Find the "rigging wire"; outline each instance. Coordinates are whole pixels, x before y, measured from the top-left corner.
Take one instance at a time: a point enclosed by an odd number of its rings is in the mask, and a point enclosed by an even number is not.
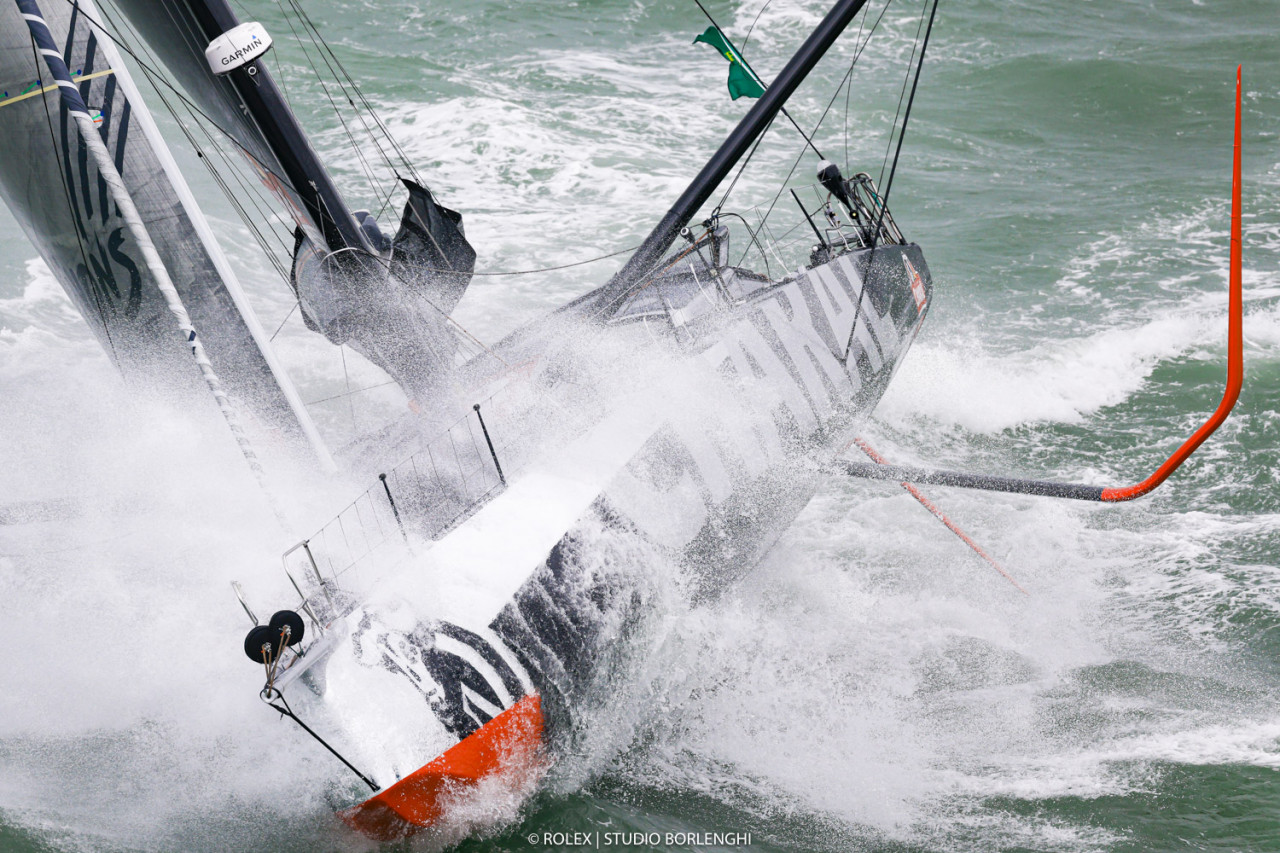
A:
[[[345,356],[346,344],[339,345],[339,351],[342,365],[345,391],[343,396],[347,396],[352,432],[358,434],[359,430],[357,424],[354,405],[354,401],[350,399],[352,392],[348,370]]]
[[[309,65],[321,87],[351,146],[372,192],[383,202],[383,209],[387,206],[389,199],[383,197],[378,188],[380,182],[374,174],[365,156],[362,146],[355,137],[336,101],[325,79],[302,38],[286,13],[285,20]],[[314,37],[308,31],[307,34],[323,61],[324,55]],[[330,72],[336,78],[336,74],[330,65]],[[392,193],[388,189],[387,196]],[[305,23],[303,27],[306,32]]]
[[[508,271],[485,271],[471,272],[471,276],[498,277],[507,277],[542,274],[587,265],[622,255],[635,252],[640,246],[636,245],[603,255],[572,263],[535,269]],[[450,316],[445,315],[446,320],[455,326],[483,351],[501,360],[492,350]],[[418,271],[439,274],[457,274],[458,270],[418,267]],[[300,304],[296,302],[270,339],[275,338]],[[388,265],[384,259],[376,258],[381,263]],[[433,308],[443,314],[444,312],[432,305]],[[737,214],[723,214],[729,216],[737,216]]]
[[[354,79],[347,70],[302,5],[298,0],[289,0],[303,24],[313,35],[313,41],[323,53],[328,55],[326,62],[350,104],[360,117],[363,124],[365,114],[372,118],[379,129],[382,137],[401,160],[401,164],[417,183],[423,182],[412,162],[363,93]],[[366,130],[375,143],[391,171],[400,177],[400,171],[382,149],[378,136],[365,124]],[[360,100],[366,112],[362,113],[346,91],[348,85]]]
[[[754,18],[743,41],[743,49],[745,50],[746,47],[757,23],[764,12],[772,2],[772,0],[766,0]]]
[[[277,273],[286,281],[290,279],[289,269],[265,234],[271,234],[279,244],[279,252],[292,263],[292,243],[278,227],[260,227],[258,223],[278,222],[278,218],[272,207],[272,200],[266,196],[260,182],[245,174],[240,163],[231,159],[219,145],[217,139],[205,130],[204,134],[210,145],[239,187],[239,192],[233,192],[232,188],[215,165],[205,157],[206,163],[219,186],[250,231]],[[257,216],[249,218],[240,197],[249,197]],[[195,140],[191,140],[199,157],[204,150]]]
[[[644,273],[639,280],[641,283],[626,291],[594,314],[596,318],[603,316],[611,307],[624,303],[656,282],[662,276],[682,260],[699,249],[701,243],[705,240],[711,232],[708,228],[701,236],[693,240],[690,246],[684,248],[669,259],[665,265],[661,266],[656,265]],[[725,214],[736,216],[738,214]]]
[[[291,719],[309,735],[323,746],[336,757],[375,793],[383,790],[373,780],[361,772],[333,747],[326,742],[299,718],[289,706],[282,693],[276,690],[273,697],[264,694],[264,701],[274,710]],[[284,707],[276,706],[270,698],[278,698]]]
[[[759,251],[766,268],[766,275],[770,278],[772,278],[768,257],[765,249],[758,239],[749,222],[740,214],[731,212],[721,215],[735,217],[742,221],[755,248]]]
[[[238,16],[241,21],[253,21],[257,16],[250,10],[245,5],[241,0],[230,0],[230,3],[235,6],[238,11]],[[286,76],[280,74],[279,84],[285,101],[291,111],[293,110],[293,104]]]
[[[350,396],[373,390],[391,385],[398,384],[393,379],[360,388],[352,389],[335,395],[311,401],[305,401],[305,405],[312,406],[341,399]]]
[[[280,323],[269,339],[269,342],[273,342],[278,335],[283,329],[285,325],[292,316],[295,311],[300,307],[300,300],[296,300],[284,318]]]
[[[389,170],[399,178],[399,169],[382,147],[383,140],[391,144],[393,151],[397,151],[394,139],[386,128],[378,121],[381,137],[370,129],[366,120],[365,112],[377,119],[377,112],[361,97],[365,109],[362,113],[347,90],[348,86],[356,90],[355,82],[348,73],[329,44],[302,5],[298,0],[288,0],[299,19],[310,34],[313,42],[316,46],[347,101],[360,120],[366,132],[377,148]],[[402,157],[403,163],[416,176],[407,157]]]
[[[400,164],[404,169],[417,183],[426,186],[424,181],[416,166],[364,94],[358,84],[346,69],[327,43],[321,42],[328,52],[367,113],[378,127],[387,143],[400,159]]]
[[[922,70],[928,43],[937,10],[938,0],[933,0],[933,4],[924,38],[920,52],[920,57],[910,95],[903,120],[903,124],[898,136],[898,142],[889,176],[889,180],[884,187],[880,207],[880,212],[875,229],[872,234],[873,248],[878,240],[880,225],[883,221],[887,210],[887,203],[894,179],[908,122]]]
[[[846,98],[845,111],[843,123],[844,151],[844,164],[846,173],[851,172],[849,153],[849,117],[852,88],[852,74],[846,74],[847,83],[845,88]],[[867,16],[862,16],[859,21],[859,31],[854,43],[861,41]],[[886,0],[886,6],[893,0]]]
[[[751,39],[751,33],[755,32],[755,24],[759,23],[760,15],[764,15],[764,10],[769,8],[769,4],[773,3],[773,0],[764,0],[764,4],[751,20],[751,26],[746,29],[746,36],[742,42],[742,50],[746,50],[746,46],[750,45]]]
[[[761,231],[782,195],[786,189],[786,185],[802,161],[807,149],[802,147],[786,177],[781,184],[768,209],[762,218],[761,225],[756,231],[753,238]],[[856,65],[867,45],[877,29],[892,0],[888,1],[882,9],[873,26],[866,37],[858,47],[842,82],[850,80]],[[840,90],[839,85],[815,126],[813,133],[816,134],[839,94]],[[749,246],[739,260],[739,266],[750,250]]]
[[[733,179],[712,212],[713,217],[719,214],[730,194],[742,176],[747,165],[754,156],[776,120],[776,115],[760,134],[751,150],[739,167]]]
[[[894,141],[894,133],[897,129],[897,123],[902,111],[903,102],[906,96],[907,87],[912,78],[912,70],[915,64],[916,52],[920,44],[920,34],[924,27],[925,12],[928,7],[928,0],[924,0],[917,29],[917,34],[913,44],[912,52],[907,64],[899,99],[894,118],[886,145],[886,149],[879,175],[876,182],[878,186],[883,186],[884,173]]]
[[[639,249],[641,244],[592,258],[562,265],[533,269],[509,271],[477,271],[469,274],[473,276],[492,277],[507,277],[538,274],[562,270],[587,265],[628,253],[632,253]],[[458,270],[448,269],[438,269],[418,267],[419,271],[434,273],[450,273],[457,274]]]

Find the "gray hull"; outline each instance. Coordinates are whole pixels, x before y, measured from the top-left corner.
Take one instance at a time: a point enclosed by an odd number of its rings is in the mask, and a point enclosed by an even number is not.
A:
[[[414,784],[394,782],[462,741],[480,742],[536,701],[538,728],[552,755],[577,752],[594,719],[627,700],[630,669],[644,650],[660,564],[677,564],[693,595],[713,595],[755,565],[804,507],[821,481],[821,462],[839,452],[878,402],[924,321],[932,293],[929,272],[917,245],[891,245],[846,254],[778,283],[725,267],[713,288],[704,268],[665,276],[620,305],[604,327],[577,325],[578,333],[612,340],[622,357],[662,360],[684,389],[674,404],[649,389],[614,389],[612,404],[588,413],[612,372],[592,369],[606,347],[558,342],[573,336],[552,319],[525,330],[496,351],[509,365],[531,364],[519,384],[526,406],[486,405],[486,421],[506,473],[503,483],[483,442],[460,473],[484,483],[484,494],[461,520],[451,511],[438,525],[422,524],[417,508],[444,501],[448,489],[403,475],[468,444],[469,427],[459,427],[356,501],[351,509],[295,549],[287,562],[295,578],[312,582],[307,604],[330,629],[325,645],[301,661],[283,688],[311,724],[320,726],[388,791],[343,814],[355,826],[379,835],[413,831],[414,818],[385,811]],[[344,727],[380,710],[372,696],[396,697],[410,717],[397,719],[414,734],[403,742],[390,737],[376,748],[351,737]],[[578,414],[583,420],[531,453],[505,452],[536,440],[525,425]],[[310,682],[318,696],[296,688],[300,672],[327,669],[335,678]],[[396,532],[401,523],[419,545],[413,552]],[[476,379],[476,400],[492,388]],[[393,519],[388,496],[401,508]]]
[[[597,559],[581,546],[585,537],[599,544],[602,531],[611,531],[619,543],[636,536],[685,567],[693,596],[716,595],[754,567],[810,500],[822,478],[814,464],[842,450],[877,405],[923,323],[932,295],[932,279],[920,248],[913,244],[850,252],[779,284],[722,269],[722,286],[741,301],[728,315],[699,270],[658,281],[616,309],[613,326],[644,325],[649,333],[674,336],[699,364],[733,385],[748,417],[735,412],[732,419],[752,424],[746,441],[726,441],[726,428],[713,411],[671,422],[648,442],[490,626],[537,684],[551,737],[573,738],[585,707],[609,694],[596,688],[610,676],[606,662],[617,655],[618,627],[640,618],[645,605],[628,591],[597,585],[590,567]]]

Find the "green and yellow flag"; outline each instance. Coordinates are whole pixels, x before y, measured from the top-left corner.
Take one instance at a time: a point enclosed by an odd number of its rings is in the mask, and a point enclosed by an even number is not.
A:
[[[723,33],[716,26],[711,25],[702,34],[696,37],[693,43],[707,43],[720,52],[730,63],[728,82],[728,90],[733,100],[743,96],[758,98],[764,93],[766,87],[748,66],[736,49]]]

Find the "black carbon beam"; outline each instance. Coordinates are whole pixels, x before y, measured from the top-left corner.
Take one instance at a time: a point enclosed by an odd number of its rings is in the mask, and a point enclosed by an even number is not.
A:
[[[866,479],[960,487],[980,490],[1091,501],[1103,501],[1104,487],[1075,484],[924,469],[907,466],[842,461],[835,463],[840,471],[850,476]]]

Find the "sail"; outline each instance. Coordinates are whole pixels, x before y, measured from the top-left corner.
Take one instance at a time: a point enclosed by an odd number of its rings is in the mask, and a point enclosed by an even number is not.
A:
[[[477,254],[466,239],[461,214],[437,204],[429,190],[413,181],[404,178],[410,196],[403,213],[400,228],[392,243],[393,251],[390,270],[400,280],[422,289],[433,304],[446,313],[451,312],[461,298],[470,281]]]
[[[0,195],[123,374],[136,385],[189,398],[201,384],[197,370],[177,333],[164,300],[85,145],[51,81],[20,12],[13,3],[0,3],[0,151]],[[98,11],[84,0],[78,3],[48,2],[42,11],[72,75],[138,211],[228,393],[266,429],[286,440],[310,439],[324,460],[328,457],[288,377],[279,370],[262,331],[114,46],[93,28]]]

